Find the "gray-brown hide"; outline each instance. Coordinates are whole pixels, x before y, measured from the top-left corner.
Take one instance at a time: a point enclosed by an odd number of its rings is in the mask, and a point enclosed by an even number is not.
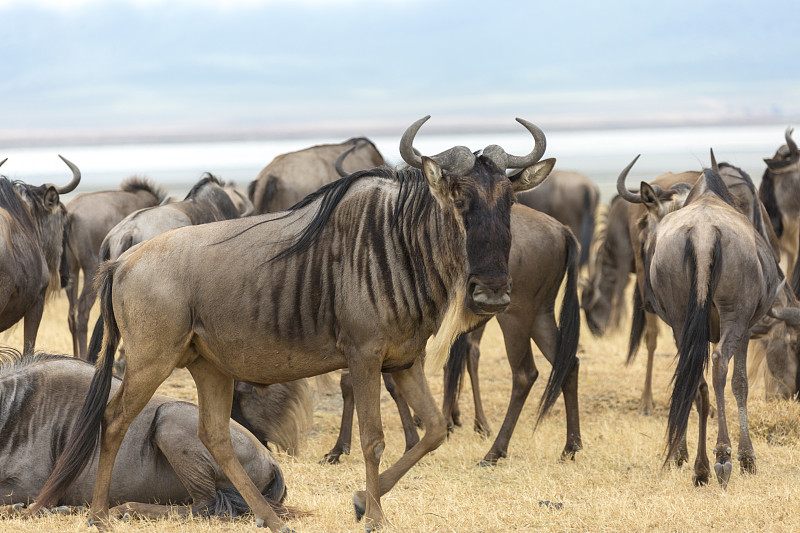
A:
[[[0,460],[0,504],[31,503],[36,497],[50,474],[67,438],[75,429],[79,411],[90,385],[94,371],[93,366],[75,358],[45,354],[22,357],[7,350],[1,355],[4,364],[0,368]],[[218,490],[231,488],[231,484],[197,437],[198,411],[195,405],[161,395],[154,395],[131,425],[117,456],[109,499],[115,506],[135,502],[163,505],[125,506],[125,510],[137,510],[149,515],[166,514],[171,510],[165,503],[199,505],[216,499]],[[285,487],[280,468],[271,454],[253,435],[237,423],[230,421],[229,432],[235,453],[259,490],[276,502],[283,500]],[[99,454],[95,453],[87,469],[54,504],[75,506],[89,503],[94,485],[97,460]],[[119,388],[120,380],[114,379],[111,385],[112,392]]]
[[[633,251],[637,285],[634,292],[633,316],[627,361],[631,362],[636,355],[642,336],[644,336],[648,354],[645,380],[640,405],[640,412],[650,414],[654,408],[652,393],[652,370],[655,351],[657,347],[658,323],[655,314],[644,305],[642,300],[644,280],[644,250],[643,245],[652,229],[648,224],[652,219],[645,215],[647,210],[641,203],[639,195],[630,193],[624,186],[624,177],[621,173],[617,183],[618,193],[626,200],[633,203],[628,209],[628,229]],[[770,224],[766,224],[766,211],[758,199],[752,181],[748,175],[739,169],[727,163],[722,163],[715,166],[733,198],[733,206],[747,217],[753,225],[771,245],[774,255],[778,258],[779,246]],[[662,215],[680,208],[689,192],[689,186],[695,184],[702,173],[694,171],[688,171],[679,174],[667,173],[650,182],[659,197]]]
[[[335,160],[346,150],[354,146],[353,150],[348,156],[344,168],[347,174],[362,170],[367,170],[385,165],[383,157],[371,141],[363,137],[350,139],[338,144],[327,144],[314,146],[301,150],[280,155],[264,168],[248,188],[248,195],[254,206],[255,214],[271,213],[287,209],[321,187],[339,178],[339,174],[334,166]]]
[[[248,196],[246,191],[232,182],[224,183],[223,189],[228,195],[236,210],[241,217],[253,215],[254,211],[254,206]]]
[[[759,187],[759,197],[765,206],[776,234],[780,240],[786,274],[791,276],[791,285],[796,295],[800,294],[800,269],[796,269],[800,234],[800,150],[792,137],[793,130],[789,127],[785,132],[785,144],[778,149],[772,158],[765,158],[766,168]]]
[[[589,259],[590,245],[594,231],[596,210],[599,199],[599,190],[596,184],[584,174],[577,171],[554,169],[546,181],[537,188],[518,195],[517,199],[522,204],[547,214],[569,227],[581,244],[580,267],[586,265]]]
[[[749,434],[746,412],[747,390],[746,360],[749,331],[770,309],[783,276],[778,266],[774,250],[749,218],[734,207],[735,200],[716,168],[703,170],[680,209],[665,213],[657,192],[649,184],[642,182],[639,195],[646,209],[648,231],[644,234],[644,303],[671,327],[678,349],[678,359],[668,421],[668,458],[677,451],[680,442],[685,436],[691,404],[696,400],[700,414],[700,427],[694,473],[695,484],[707,484],[710,472],[705,448],[706,426],[709,409],[708,392],[703,375],[709,359],[709,342],[716,343],[712,358],[712,380],[717,406],[718,435],[714,451],[715,459],[714,470],[720,485],[727,486],[732,471],[730,439],[728,435],[724,394],[729,363],[733,359],[732,389],[737,402],[739,421],[739,456],[742,472],[756,472],[755,456]],[[621,175],[622,184],[630,166]]]
[[[59,187],[51,184],[36,186],[10,180],[4,176],[0,176],[0,331],[5,331],[24,318],[24,349],[33,350],[48,290],[55,291],[60,288],[59,268],[62,254],[64,230],[67,222],[66,209],[60,201],[60,194],[65,194],[75,189],[80,181],[80,171],[76,166],[62,157],[73,173],[72,179],[67,185]]]
[[[553,368],[540,405],[540,421],[563,390],[566,412],[567,439],[561,458],[572,458],[582,448],[577,397],[579,362],[576,356],[580,321],[577,292],[578,245],[569,228],[549,216],[516,203],[512,208],[511,220],[512,240],[509,263],[514,284],[508,309],[497,317],[505,339],[507,355],[512,371],[512,391],[505,419],[494,443],[481,463],[494,466],[500,457],[506,457],[511,436],[531,388],[538,376],[530,344],[532,338]],[[476,330],[462,335],[454,342],[445,370],[444,401],[443,411],[450,424],[461,425],[457,395],[466,365],[471,379],[475,411],[475,431],[487,435],[491,432],[481,403],[478,376],[479,345],[483,330],[482,326]],[[322,461],[337,464],[341,455],[349,452],[353,408],[352,385],[342,376],[343,414],[339,439]],[[408,446],[416,442],[417,434],[404,401],[392,391],[388,378],[386,384],[400,411]],[[559,323],[555,320],[555,301],[565,276],[566,280]]]
[[[583,285],[581,304],[590,331],[596,336],[603,336],[607,330],[617,331],[622,325],[626,305],[624,293],[630,279],[630,274],[635,272],[634,255],[628,225],[628,215],[629,203],[619,196],[614,196],[604,218],[600,220],[591,245],[587,279]]]
[[[100,459],[91,513],[97,521],[106,517],[112,468],[118,447],[133,418],[176,367],[188,367],[197,385],[200,411],[199,436],[260,521],[276,532],[283,526],[233,455],[226,432],[235,380],[264,384],[283,382],[348,367],[353,377],[366,475],[366,490],[354,493],[355,513],[373,527],[385,521],[379,500],[420,458],[440,445],[446,434],[446,423],[428,388],[420,358],[433,367],[443,365],[455,336],[508,307],[510,300],[509,252],[511,243],[510,214],[514,193],[537,185],[552,168],[552,162],[539,162],[545,147],[545,136],[534,124],[519,120],[535,139],[534,149],[526,156],[511,156],[498,146],[488,146],[478,157],[465,147],[455,147],[430,158],[414,154],[413,139],[427,117],[414,123],[401,138],[400,152],[412,168],[395,171],[383,168],[352,174],[325,187],[286,212],[180,228],[152,238],[105,265],[100,278],[104,344],[94,386],[81,412],[85,430],[71,440],[37,501],[43,504],[58,498],[84,466],[102,428]],[[392,370],[399,390],[422,420],[427,431],[418,444],[380,475],[379,464],[385,446],[380,415],[380,370]],[[114,351],[122,338],[127,346],[127,369],[120,389],[105,407]],[[508,168],[528,168],[512,181],[505,176]]]
[[[66,287],[69,304],[68,323],[73,343],[73,353],[75,357],[86,358],[87,329],[90,311],[96,297],[93,281],[100,263],[100,246],[106,234],[127,215],[137,210],[157,205],[165,199],[166,191],[141,177],[133,176],[121,182],[119,190],[101,191],[76,195],[66,205],[68,220],[68,228],[64,253],[69,275]],[[83,285],[78,296],[79,272],[83,272]]]
[[[207,173],[191,189],[183,201],[164,204],[138,210],[128,215],[111,229],[101,243],[100,256],[102,260],[116,259],[126,250],[137,244],[169,230],[181,227],[237,218],[240,214],[227,192],[223,189],[224,183],[214,176]]]

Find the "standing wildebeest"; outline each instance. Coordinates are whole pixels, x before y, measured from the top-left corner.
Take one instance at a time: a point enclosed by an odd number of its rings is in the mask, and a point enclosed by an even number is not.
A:
[[[630,192],[624,187],[624,176],[620,175],[617,182],[618,193],[626,200],[634,205],[628,207],[628,226],[631,245],[634,252],[634,261],[637,283],[634,289],[633,316],[627,362],[632,361],[638,349],[642,336],[644,336],[648,353],[646,376],[639,411],[647,414],[651,413],[654,407],[652,395],[652,371],[655,351],[657,346],[658,326],[657,317],[643,305],[645,273],[644,268],[644,244],[650,232],[646,206],[642,205],[641,196]],[[779,253],[779,246],[771,225],[766,223],[766,210],[758,199],[754,184],[747,173],[732,165],[723,162],[718,165],[712,160],[713,168],[721,177],[733,199],[733,207],[745,215],[756,229],[771,246],[776,259]],[[691,186],[695,184],[702,174],[702,172],[688,171],[678,174],[668,173],[660,176],[650,183],[657,192],[664,214],[681,207]]]
[[[421,361],[423,353],[432,369],[442,366],[455,337],[509,306],[511,286],[507,263],[511,244],[510,215],[515,193],[537,185],[549,169],[538,162],[545,148],[545,135],[534,125],[518,118],[537,142],[529,155],[510,156],[498,145],[487,146],[478,157],[461,145],[430,158],[415,154],[412,141],[427,116],[405,130],[399,151],[411,168],[396,170],[381,168],[359,172],[325,186],[286,212],[176,229],[151,239],[104,265],[99,278],[105,341],[94,382],[83,408],[79,425],[36,502],[43,506],[59,497],[84,468],[99,441],[101,450],[91,512],[95,521],[106,518],[113,461],[129,424],[175,367],[188,367],[197,385],[200,413],[199,436],[261,522],[277,532],[282,524],[235,458],[226,432],[235,380],[266,384],[288,381],[348,367],[352,375],[366,474],[366,490],[354,493],[355,514],[371,527],[385,521],[379,500],[420,458],[440,445],[446,435],[446,423],[428,387]],[[427,430],[421,441],[381,474],[378,467],[385,447],[379,401],[381,370],[392,371],[399,391],[422,420]],[[128,367],[121,387],[106,407],[114,352],[121,338],[126,342]],[[506,177],[507,168],[526,168],[512,179]]]
[[[110,497],[120,513],[130,511],[150,517],[165,516],[173,510],[183,514],[223,510],[226,502],[235,506],[227,511],[241,511],[240,497],[197,437],[198,413],[196,405],[155,394],[132,423],[119,452]],[[78,424],[77,414],[89,388],[94,368],[86,362],[70,357],[45,354],[22,356],[17,352],[5,348],[0,354],[0,409],[3,414],[0,425],[0,505],[27,504],[33,501],[46,481],[66,441]],[[227,431],[233,442],[234,451],[258,489],[279,509],[286,492],[283,475],[272,455],[254,436],[237,423],[231,422]],[[94,485],[97,456],[95,452],[88,468],[54,504],[74,506],[88,502]],[[111,384],[112,391],[119,389],[120,381],[115,378]],[[187,505],[182,509],[174,509],[167,504]],[[289,411],[281,416],[292,417],[295,411]]]
[[[212,174],[206,173],[192,188],[183,201],[165,204],[138,210],[128,215],[111,229],[101,243],[100,256],[102,260],[116,259],[125,251],[136,244],[144,241],[171,229],[181,227],[237,218],[240,214],[229,195],[223,188],[224,184]]]
[[[511,294],[511,303],[505,312],[496,316],[504,335],[508,359],[512,370],[512,391],[505,419],[494,443],[481,463],[494,466],[500,457],[506,457],[511,436],[531,388],[538,376],[529,340],[534,340],[553,368],[540,404],[539,421],[544,416],[563,389],[567,416],[567,441],[561,456],[572,458],[582,447],[580,432],[577,391],[579,362],[576,356],[580,321],[577,292],[578,244],[569,229],[548,215],[516,204],[511,213],[512,244],[509,259],[510,272],[514,283]],[[475,409],[475,430],[488,435],[490,430],[481,403],[477,370],[479,354],[478,346],[484,329],[481,325],[476,331],[463,334],[455,341],[445,368],[445,393],[443,412],[450,422],[460,425],[457,401],[458,388],[466,365],[471,379]],[[324,462],[337,463],[342,453],[349,453],[353,406],[352,383],[343,380],[342,389],[344,398],[342,423],[337,443],[324,458]],[[412,444],[416,435],[411,418],[405,412],[405,402],[394,394],[387,381],[387,387],[400,408],[408,447],[410,434]],[[565,274],[567,279],[558,325],[555,319],[555,301]]]
[[[285,210],[321,187],[337,179],[339,175],[333,163],[348,148],[354,148],[347,158],[346,170],[348,174],[353,172],[375,168],[385,165],[383,157],[371,141],[362,137],[350,139],[342,143],[319,145],[297,151],[279,155],[261,171],[255,180],[249,185],[248,194],[254,206],[255,214],[261,214]]]
[[[696,484],[707,483],[710,471],[705,449],[705,432],[709,409],[708,392],[703,375],[709,356],[709,341],[716,344],[712,357],[712,380],[717,404],[718,436],[714,451],[716,459],[714,470],[720,485],[726,486],[731,476],[731,443],[728,435],[724,394],[729,360],[734,359],[732,387],[738,408],[739,428],[739,457],[742,471],[756,473],[756,464],[746,415],[747,385],[746,362],[749,331],[770,309],[783,277],[773,249],[753,221],[736,208],[736,200],[716,168],[704,170],[679,209],[665,214],[669,208],[661,204],[660,192],[642,181],[638,198],[647,210],[645,240],[643,299],[646,305],[671,327],[678,349],[678,357],[668,421],[667,461],[674,454],[685,435],[691,405],[696,398],[700,415],[700,428],[694,478]],[[621,173],[622,184],[634,162]]]
[[[254,207],[251,201],[248,197],[247,192],[242,189],[233,182],[228,182],[223,185],[223,189],[228,195],[234,206],[241,217],[249,216],[254,213]]]
[[[593,335],[602,336],[607,329],[616,330],[620,328],[625,310],[624,292],[628,284],[631,273],[635,273],[634,256],[628,225],[628,213],[629,203],[619,196],[615,196],[610,203],[608,210],[600,223],[591,246],[587,277],[581,297],[581,306],[584,311],[586,322]]]
[[[554,169],[546,181],[540,186],[517,196],[518,201],[522,204],[547,214],[569,227],[578,239],[581,246],[580,263],[581,268],[588,263],[589,251],[595,224],[595,214],[599,198],[599,188],[585,175],[576,171]]]
[[[24,350],[33,350],[42,315],[47,291],[60,289],[59,272],[67,214],[59,196],[75,190],[81,179],[79,168],[59,155],[72,171],[74,178],[65,186],[60,187],[50,184],[35,186],[9,180],[4,176],[0,176],[0,263],[0,332],[7,329],[24,318]]]
[[[160,204],[166,198],[166,192],[163,188],[155,186],[146,179],[133,175],[120,183],[120,190],[111,190],[80,194],[71,199],[66,205],[68,219],[64,253],[69,274],[66,288],[69,304],[68,321],[73,343],[73,356],[82,358],[86,358],[87,329],[90,311],[96,297],[93,281],[100,263],[100,246],[107,233],[126,216],[136,210]],[[78,299],[78,279],[80,270],[83,272],[83,286]]]
[[[800,264],[797,260],[800,235],[800,150],[792,137],[793,129],[787,128],[785,135],[786,144],[781,146],[772,158],[764,159],[767,167],[763,175],[758,194],[768,213],[784,254],[787,275],[790,275],[791,285],[796,295],[800,295],[800,272],[795,272],[796,266]]]

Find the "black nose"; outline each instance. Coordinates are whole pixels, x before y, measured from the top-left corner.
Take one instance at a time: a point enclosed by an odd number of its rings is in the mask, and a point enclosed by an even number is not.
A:
[[[512,283],[510,279],[496,286],[490,286],[478,280],[473,281],[470,286],[470,295],[476,311],[480,314],[494,314],[502,312],[507,308],[511,301],[510,294],[512,287]]]

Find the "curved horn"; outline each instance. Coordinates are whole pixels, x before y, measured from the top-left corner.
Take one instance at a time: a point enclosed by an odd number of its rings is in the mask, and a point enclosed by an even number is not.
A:
[[[785,138],[787,146],[789,149],[791,154],[795,154],[799,152],[798,147],[792,137],[793,128],[787,127],[785,134]]]
[[[430,117],[430,114],[413,123],[412,125],[408,127],[401,138],[400,145],[400,153],[403,160],[410,166],[418,169],[422,169],[422,157],[413,149],[413,141],[419,129]]]
[[[772,308],[767,314],[772,317],[785,322],[789,325],[795,327],[800,326],[800,309],[792,307],[783,307],[779,308]]]
[[[336,170],[340,177],[345,177],[349,174],[343,169],[343,163],[347,156],[353,151],[354,151],[358,144],[354,144],[339,155],[334,163],[335,170]]]
[[[713,150],[713,148],[710,149],[711,168],[718,173],[719,173],[719,169]]]
[[[546,149],[546,137],[542,130],[532,123],[520,118],[515,119],[530,132],[534,139],[535,143],[533,150],[527,156],[521,156],[507,155],[507,168],[524,168],[532,165],[541,159]]]
[[[1,166],[6,162],[8,158],[6,158],[1,161],[0,162],[0,166]]]
[[[73,174],[72,180],[66,185],[62,187],[56,187],[56,191],[60,194],[65,194],[70,192],[74,190],[78,185],[80,181],[81,177],[81,173],[77,166],[62,156],[60,154],[59,156],[71,170]]]
[[[632,192],[627,189],[625,185],[625,181],[630,170],[639,158],[641,154],[638,154],[629,165],[624,168],[618,177],[617,182],[617,190],[619,195],[628,202],[635,203],[642,203],[642,199],[640,195]]]

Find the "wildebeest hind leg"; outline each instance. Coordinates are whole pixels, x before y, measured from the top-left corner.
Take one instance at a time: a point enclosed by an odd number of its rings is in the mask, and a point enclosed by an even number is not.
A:
[[[202,357],[198,357],[187,366],[196,384],[198,396],[199,417],[198,428],[198,436],[231,482],[245,500],[257,519],[257,523],[263,522],[273,531],[279,531],[282,527],[282,523],[248,475],[234,453],[230,432],[230,416],[233,397],[234,379],[223,374]]]
[[[654,404],[652,392],[652,378],[655,352],[657,348],[658,326],[658,316],[652,313],[646,312],[646,323],[644,337],[645,335],[645,342],[648,354],[647,359],[646,372],[645,381],[640,402],[639,414],[650,415],[654,412]]]
[[[745,338],[736,348],[734,356],[734,367],[731,382],[732,390],[737,403],[739,423],[739,434],[738,455],[742,473],[756,474],[756,459],[749,433],[747,414],[747,408],[748,386],[746,369],[747,339]]]
[[[710,472],[710,467],[706,447],[707,424],[710,408],[708,386],[704,378],[700,384],[696,398],[696,402],[699,418],[699,425],[697,454],[694,469],[694,482],[695,486],[708,484]]]
[[[382,375],[386,389],[396,404],[403,428],[406,445],[405,450],[406,452],[419,442],[419,438],[411,411],[403,396],[397,391],[395,383],[391,373],[383,373]]]
[[[339,433],[337,440],[333,447],[323,458],[319,464],[338,464],[342,454],[349,455],[350,451],[352,433],[353,417],[355,407],[353,397],[352,379],[348,369],[344,369],[341,373],[340,380],[340,386],[343,400],[342,415]]]

